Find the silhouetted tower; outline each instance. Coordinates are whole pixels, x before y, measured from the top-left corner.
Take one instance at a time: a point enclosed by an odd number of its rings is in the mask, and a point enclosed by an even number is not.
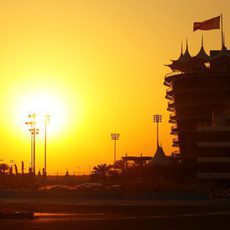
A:
[[[222,50],[214,50],[210,51],[210,55],[207,55],[204,49],[202,37],[201,48],[197,55],[193,57],[189,54],[187,43],[185,53],[180,55],[179,60],[173,60],[172,64],[168,65],[172,71],[170,74],[166,75],[164,85],[168,87],[166,97],[169,101],[167,110],[171,112],[169,122],[173,124],[170,134],[178,136],[173,139],[173,146],[179,148],[180,153],[183,165],[187,171],[188,178],[211,179],[230,179],[230,51],[223,46]]]

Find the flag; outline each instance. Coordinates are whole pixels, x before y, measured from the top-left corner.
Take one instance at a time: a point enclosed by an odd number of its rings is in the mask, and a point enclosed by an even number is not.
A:
[[[202,22],[195,22],[194,24],[193,31],[200,30],[205,30],[220,29],[220,16],[216,17]]]

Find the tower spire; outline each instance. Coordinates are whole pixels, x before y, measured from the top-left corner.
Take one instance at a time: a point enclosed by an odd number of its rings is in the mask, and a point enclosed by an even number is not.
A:
[[[184,53],[180,59],[180,61],[186,63],[184,62],[188,62],[191,58],[191,56],[188,49],[188,38],[186,38],[186,49]]]
[[[188,51],[188,38],[186,36],[186,51]]]
[[[196,56],[195,57],[199,59],[204,61],[208,61],[209,59],[209,57],[206,53],[204,49],[204,42],[203,35],[202,33],[201,40],[201,46],[200,50]]]

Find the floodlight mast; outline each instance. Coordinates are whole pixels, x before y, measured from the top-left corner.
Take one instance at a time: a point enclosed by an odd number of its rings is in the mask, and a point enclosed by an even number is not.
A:
[[[119,140],[120,134],[118,133],[112,133],[111,135],[111,139],[114,140],[114,164],[116,161],[116,141]]]
[[[47,123],[51,122],[50,121],[50,116],[49,114],[45,114],[45,118],[44,123],[45,121],[44,132],[44,175],[46,178],[47,172]]]
[[[39,134],[39,130],[40,129],[36,128],[36,119],[37,115],[34,113],[28,115],[29,121],[25,122],[25,124],[30,126],[29,130],[31,134],[31,166],[32,172],[35,176],[36,172],[35,155],[36,149],[36,135]]]
[[[154,115],[153,116],[153,122],[156,123],[157,127],[157,146],[159,146],[159,126],[158,128],[160,122],[161,124],[162,121],[162,115],[160,114],[156,114]]]

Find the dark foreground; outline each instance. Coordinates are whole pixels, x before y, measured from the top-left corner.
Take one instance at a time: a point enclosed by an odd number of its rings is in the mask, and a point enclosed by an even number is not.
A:
[[[64,229],[68,230],[73,229],[80,229],[84,230],[93,229],[108,229],[112,230],[123,229],[151,229],[162,230],[167,229],[174,230],[183,229],[190,230],[200,229],[204,230],[209,229],[230,229],[230,224],[229,220],[230,216],[230,213],[212,213],[214,214],[200,215],[196,215],[192,214],[190,215],[158,216],[154,216],[138,217],[132,214],[132,215],[124,217],[124,216],[117,217],[116,215],[111,215],[109,218],[105,216],[101,217],[85,218],[87,217],[67,218],[60,217],[54,218],[36,218],[33,220],[0,220],[0,229],[4,230],[17,229],[22,229],[26,230],[39,229],[47,230],[54,229]]]
[[[34,220],[24,219],[20,220],[12,219],[0,219],[0,230],[29,230],[38,229],[49,230],[53,229],[58,230],[69,230],[74,229],[87,230],[92,229],[96,230],[101,229],[118,230],[122,229],[143,230],[147,229],[158,230],[199,230],[230,229],[230,200],[197,201],[143,200],[89,199],[91,200],[69,199],[0,199],[0,207],[3,208],[13,207],[17,210],[30,211],[34,212]]]

